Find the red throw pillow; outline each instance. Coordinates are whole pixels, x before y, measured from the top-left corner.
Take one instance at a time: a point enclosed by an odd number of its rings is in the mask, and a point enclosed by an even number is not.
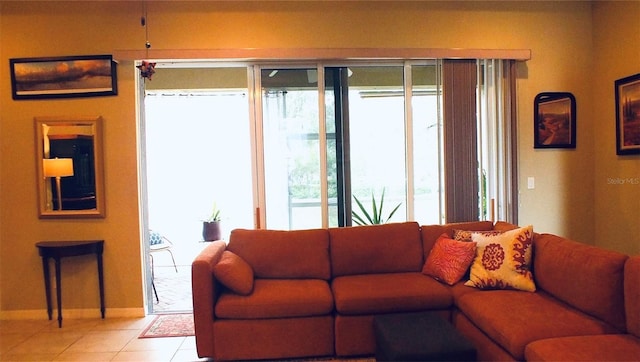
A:
[[[438,280],[450,285],[457,283],[465,274],[469,268],[475,256],[476,250],[476,242],[469,242],[457,241],[449,238],[446,234],[442,234],[435,243],[427,258],[422,270],[422,273],[433,277]]]
[[[213,270],[215,278],[219,281],[226,287],[237,294],[244,295],[248,295],[252,293],[254,282],[254,277],[253,270],[249,264],[246,261],[236,254],[230,251],[224,251],[218,263],[215,265]]]

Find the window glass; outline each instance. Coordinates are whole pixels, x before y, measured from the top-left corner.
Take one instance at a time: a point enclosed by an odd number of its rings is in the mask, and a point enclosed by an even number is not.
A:
[[[413,144],[414,206],[414,214],[415,220],[422,224],[438,224],[442,220],[441,197],[443,190],[440,171],[441,137],[442,126],[440,116],[439,98],[442,91],[437,84],[438,74],[438,69],[435,65],[415,65],[411,67],[412,79]]]
[[[373,200],[375,200],[378,212],[383,220],[387,221],[389,215],[397,205],[401,205],[389,221],[406,221],[406,173],[403,66],[375,66],[373,67],[350,67],[351,75],[349,79],[349,115],[351,186],[353,196],[363,204],[366,212],[373,217]],[[355,213],[364,213],[354,202],[352,206]],[[383,200],[383,210],[378,209]],[[381,199],[384,190],[384,200]]]
[[[320,191],[320,155],[318,134],[319,124],[317,69],[263,69],[261,73],[262,85],[263,135],[265,174],[266,223],[269,229],[303,229],[322,227]]]

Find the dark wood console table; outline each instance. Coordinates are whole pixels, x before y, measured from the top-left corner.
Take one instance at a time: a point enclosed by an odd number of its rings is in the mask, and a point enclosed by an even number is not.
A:
[[[56,283],[58,318],[58,323],[60,329],[62,324],[61,287],[61,273],[60,262],[61,258],[66,257],[95,254],[97,258],[98,274],[100,298],[100,304],[101,318],[105,318],[104,290],[103,273],[103,262],[102,257],[104,246],[104,240],[88,240],[84,241],[44,241],[36,243],[36,246],[39,250],[39,254],[42,258],[44,275],[48,317],[50,321],[52,317],[50,274],[49,271],[49,258],[53,258],[55,262]]]

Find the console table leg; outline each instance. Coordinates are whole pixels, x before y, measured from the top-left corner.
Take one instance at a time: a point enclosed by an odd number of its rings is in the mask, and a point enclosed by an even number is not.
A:
[[[47,308],[48,318],[50,321],[52,318],[52,313],[51,292],[51,288],[49,268],[49,261],[47,257],[42,257],[43,268],[44,276],[45,288]]]
[[[61,267],[60,258],[54,258],[55,262],[56,282],[57,303],[58,313],[58,323],[60,329],[62,325],[62,312],[61,289]]]
[[[99,281],[100,304],[100,306],[101,316],[103,320],[105,317],[105,313],[104,290],[104,284],[103,263],[102,254],[97,254],[98,275]]]

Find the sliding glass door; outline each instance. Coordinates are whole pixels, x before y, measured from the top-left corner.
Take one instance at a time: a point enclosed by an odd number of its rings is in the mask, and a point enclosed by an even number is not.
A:
[[[409,191],[411,195],[412,207],[408,208],[414,212],[407,219],[418,221],[422,224],[438,224],[444,222],[444,206],[445,184],[442,178],[442,161],[444,157],[442,150],[442,119],[441,102],[442,90],[440,84],[440,62],[435,60],[426,64],[413,64],[406,74],[411,79],[410,96],[405,97],[410,103],[411,123],[412,137],[407,139],[411,142],[412,160],[408,179],[410,186]]]
[[[351,173],[351,185],[353,201],[358,200],[364,207],[363,211],[356,202],[353,206],[353,210],[363,221],[368,222],[367,214],[375,220],[373,205],[375,199],[377,212],[381,217],[381,221],[406,221],[407,177],[407,160],[404,93],[403,66],[366,66],[350,67],[351,75],[349,79],[349,114],[350,136],[349,140]],[[388,218],[390,214],[399,204],[400,206],[391,219]]]
[[[177,243],[192,244],[203,239],[203,221],[210,217],[214,205],[221,210],[222,239],[227,239],[230,231],[235,228],[252,228],[254,223],[253,212],[254,208],[250,125],[246,67],[197,69],[201,79],[206,79],[207,89],[198,88],[194,84],[182,82],[189,70],[169,68],[161,70],[163,78],[149,82],[145,94],[144,150],[147,191],[148,227]]]
[[[380,222],[415,220],[438,223],[441,213],[439,198],[440,192],[438,93],[435,85],[437,68],[433,65],[414,66],[416,83],[411,102],[405,93],[405,82],[412,79],[406,76],[404,64],[379,65],[357,65],[345,67],[258,68],[255,73],[260,96],[257,119],[263,159],[265,228],[292,229],[353,225],[352,215],[358,215],[365,223],[377,218],[373,209],[381,218]]]
[[[375,211],[383,222],[413,220],[425,225],[445,222],[444,152],[441,74],[442,62],[438,60],[397,62],[347,62],[339,64],[323,63],[292,65],[249,65],[244,68],[244,80],[237,77],[243,71],[242,67],[233,68],[233,83],[216,86],[216,82],[227,82],[230,77],[219,70],[211,74],[211,88],[205,92],[192,91],[176,96],[159,89],[156,97],[160,103],[169,105],[190,98],[189,104],[196,104],[195,99],[205,99],[209,109],[200,110],[186,105],[191,113],[211,116],[203,123],[219,129],[191,133],[180,138],[195,140],[202,135],[207,135],[204,142],[186,142],[189,148],[207,142],[207,150],[193,151],[212,160],[190,177],[192,183],[216,184],[205,197],[204,207],[197,209],[202,218],[206,217],[206,209],[216,201],[235,222],[225,221],[227,231],[236,226],[279,229],[296,229],[353,225],[356,213],[366,224]],[[227,178],[199,177],[205,168],[214,167],[225,170]],[[172,169],[189,168],[176,174],[185,175],[197,168],[182,159]],[[162,158],[164,164],[173,157],[170,146],[161,140],[158,149],[167,148],[169,155]],[[150,145],[167,137],[153,136],[148,141]],[[187,127],[167,130],[174,136]],[[230,205],[243,205],[236,213]],[[171,110],[160,110],[161,115],[169,115]],[[173,118],[184,118],[186,112],[182,112]],[[229,185],[216,185],[228,179]],[[496,153],[487,149],[483,155]],[[147,102],[153,102],[150,92]],[[227,190],[245,190],[238,193]],[[175,227],[185,229],[186,224]]]
[[[264,182],[266,210],[266,227],[278,229],[295,229],[316,228],[322,226],[322,208],[321,196],[322,180],[320,162],[319,104],[318,100],[317,69],[262,69],[260,76],[262,83],[261,87],[262,111],[262,140],[264,164]]]
[[[481,81],[468,83],[473,97],[478,97],[477,119],[479,132],[461,136],[443,131],[443,60],[390,61],[381,61],[301,64],[249,65],[245,64],[181,66],[172,63],[158,64],[158,77],[145,84],[140,128],[144,227],[165,235],[177,245],[202,245],[202,220],[208,217],[215,203],[222,211],[223,239],[235,228],[303,229],[354,225],[357,214],[366,224],[376,211],[384,222],[416,221],[421,224],[446,223],[444,200],[456,192],[455,183],[444,183],[445,158],[453,175],[460,175],[460,165],[471,170],[468,177],[461,177],[461,184],[477,183],[481,185],[478,205],[455,205],[450,208],[479,209],[479,219],[493,218],[494,214],[498,219],[516,222],[514,211],[517,207],[515,189],[516,171],[511,154],[515,148],[515,121],[508,117],[516,99],[504,96],[513,92],[512,69],[498,60],[476,64]],[[471,144],[478,137],[478,156],[462,163],[453,152],[445,154],[443,143]],[[453,110],[468,99],[449,97]]]

